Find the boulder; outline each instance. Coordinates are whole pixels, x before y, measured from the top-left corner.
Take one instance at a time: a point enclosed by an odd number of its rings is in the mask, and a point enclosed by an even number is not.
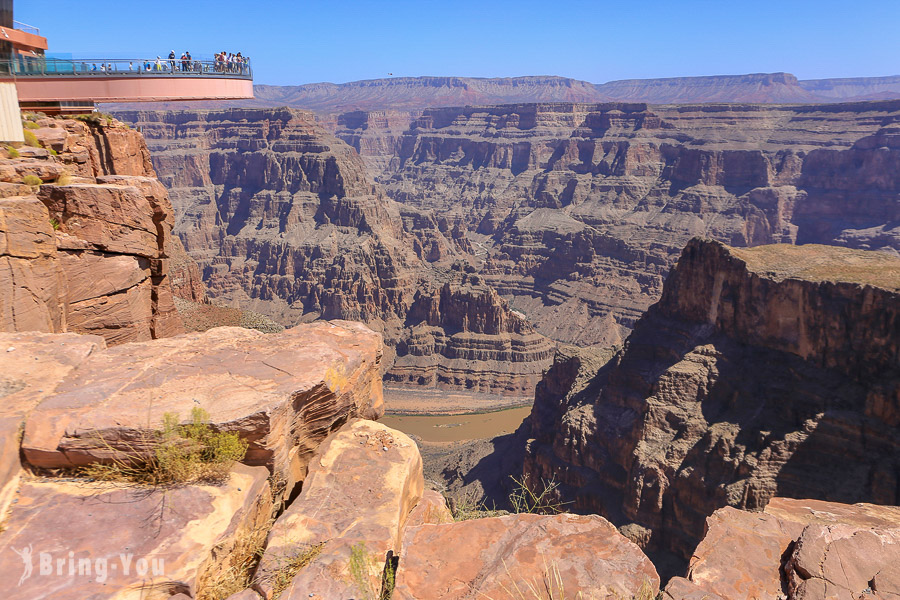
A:
[[[861,504],[849,505],[822,501],[774,498],[763,512],[747,512],[728,507],[720,509],[707,519],[707,533],[692,556],[687,579],[694,587],[727,600],[790,598],[794,600],[818,598],[856,598],[867,589],[876,590],[885,598],[900,597],[895,567],[900,557],[900,507]],[[690,586],[681,580],[673,580],[665,591],[675,600],[693,598]]]
[[[52,394],[59,383],[91,355],[105,348],[104,338],[71,334],[50,334],[34,332],[0,333],[0,522],[17,488],[22,469],[20,462],[20,438],[26,415],[42,400]]]
[[[568,597],[602,598],[613,597],[629,598],[643,594],[655,597],[659,588],[659,578],[653,565],[637,546],[625,538],[607,521],[600,516],[563,514],[550,516],[521,514],[444,524],[428,524],[409,528],[405,532],[393,600],[408,600],[430,598],[452,600],[495,598]]]
[[[257,586],[266,598],[271,598],[279,569],[298,554],[319,546],[321,551],[310,564],[299,572],[281,597],[285,600],[307,598],[313,593],[323,598],[355,597],[366,592],[377,594],[381,588],[381,578],[388,553],[399,551],[403,527],[411,510],[421,498],[424,484],[421,458],[416,444],[406,435],[373,421],[356,420],[347,424],[325,441],[313,461],[301,494],[278,519],[269,534],[267,547],[257,570]],[[355,577],[351,572],[351,561],[358,565]],[[368,586],[368,590],[357,589]]]
[[[407,520],[407,527],[429,524],[452,523],[454,519],[443,495],[436,491],[432,490],[426,490],[423,494],[421,499],[410,514]]]
[[[7,528],[0,536],[0,578],[5,584],[6,599],[52,598],[56,600],[121,599],[164,600],[179,592],[195,597],[203,585],[231,566],[239,542],[267,522],[272,513],[272,499],[266,468],[237,465],[226,483],[219,485],[195,485],[166,488],[117,487],[112,485],[52,480],[31,481],[22,485],[19,500],[6,523]]]
[[[34,410],[27,422],[22,447],[27,461],[34,466],[55,468],[82,465],[115,457],[124,460],[139,459],[155,446],[153,431],[159,428],[165,413],[174,413],[186,421],[195,407],[205,409],[216,429],[236,432],[249,443],[245,463],[268,466],[284,485],[286,494],[306,475],[306,466],[313,451],[329,433],[353,416],[378,417],[383,409],[380,371],[381,337],[361,324],[336,321],[301,325],[277,334],[267,335],[254,330],[227,327],[148,342],[124,344],[93,355]]]

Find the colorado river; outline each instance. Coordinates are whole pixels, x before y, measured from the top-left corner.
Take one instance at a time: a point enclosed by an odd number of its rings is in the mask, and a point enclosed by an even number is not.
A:
[[[398,415],[387,414],[379,421],[387,426],[418,437],[427,442],[453,442],[465,440],[490,438],[511,433],[517,429],[522,422],[530,413],[531,406],[482,413],[453,415]]]

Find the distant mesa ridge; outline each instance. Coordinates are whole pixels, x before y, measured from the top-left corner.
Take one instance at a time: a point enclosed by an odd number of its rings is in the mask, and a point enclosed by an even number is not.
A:
[[[800,80],[788,72],[622,80],[598,84],[575,79],[549,75],[500,78],[455,77],[399,77],[356,81],[338,84],[325,82],[292,86],[254,85],[255,98],[241,101],[209,103],[154,103],[154,108],[183,109],[238,107],[270,108],[275,107],[300,108],[325,113],[338,113],[356,110],[418,110],[431,107],[549,102],[595,103],[617,101],[628,101],[658,104],[720,102],[761,103],[827,103],[893,99],[900,98],[900,76]],[[114,108],[148,109],[147,105],[117,104]]]

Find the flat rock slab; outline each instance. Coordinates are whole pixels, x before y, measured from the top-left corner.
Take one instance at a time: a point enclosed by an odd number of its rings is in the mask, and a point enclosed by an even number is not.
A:
[[[29,412],[37,406],[41,400],[53,394],[58,384],[90,356],[105,349],[106,345],[102,337],[71,334],[52,334],[32,332],[17,333],[0,333],[0,521],[15,491],[21,471],[20,456],[20,433]]]
[[[165,489],[117,488],[108,485],[47,480],[23,483],[18,501],[0,537],[0,577],[8,600],[51,598],[55,600],[122,599],[162,600],[180,592],[196,597],[198,583],[213,577],[228,565],[228,556],[240,539],[271,516],[272,500],[266,468],[237,465],[227,482],[221,486],[197,485]]]
[[[761,600],[785,598],[809,600],[813,598],[855,598],[880,577],[879,595],[872,598],[900,598],[896,565],[900,562],[900,507],[860,504],[848,505],[823,501],[774,498],[763,512],[749,512],[728,507],[718,510],[707,519],[707,533],[695,551],[690,564],[688,579],[693,585],[715,596],[730,600],[757,598]],[[691,599],[690,587],[674,579],[665,590],[674,600]]]
[[[52,396],[44,399],[28,418],[22,447],[27,461],[37,467],[67,467],[116,458],[127,460],[150,452],[155,444],[153,430],[160,428],[165,413],[175,413],[186,422],[195,406],[207,410],[216,429],[238,432],[250,445],[244,463],[269,466],[287,484],[286,491],[305,476],[305,467],[313,451],[332,430],[353,416],[379,417],[383,409],[380,371],[381,337],[361,324],[336,321],[301,325],[277,334],[264,334],[254,330],[227,327],[148,342],[124,344],[93,355],[77,371],[63,381]]]
[[[407,528],[400,557],[394,600],[426,599],[462,600],[546,597],[586,598],[635,597],[644,586],[650,597],[655,597],[659,588],[659,578],[653,565],[637,546],[625,538],[607,521],[600,516],[564,514],[549,516],[521,514],[451,523]]]
[[[417,446],[408,436],[374,421],[353,420],[326,440],[312,461],[301,494],[278,519],[269,534],[267,548],[257,570],[258,589],[268,598],[272,597],[274,576],[283,564],[307,549],[323,544],[320,554],[305,568],[298,573],[282,596],[283,600],[307,598],[312,594],[322,598],[348,598],[380,592],[382,574],[387,552],[399,550],[403,528],[410,512],[421,498],[424,485],[422,462]],[[359,544],[357,552],[364,567],[363,582],[354,581],[349,569],[353,547]],[[359,584],[370,586],[368,590],[359,590]]]

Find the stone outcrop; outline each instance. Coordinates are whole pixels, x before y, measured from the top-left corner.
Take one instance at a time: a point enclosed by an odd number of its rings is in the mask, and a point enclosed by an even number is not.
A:
[[[692,556],[687,578],[674,578],[666,587],[666,598],[681,600],[704,597],[724,600],[767,599],[811,600],[815,598],[896,598],[900,593],[896,565],[900,555],[900,508],[865,504],[847,505],[819,501],[774,498],[762,512],[747,512],[729,508],[720,509],[708,518],[706,534]]]
[[[359,420],[347,424],[323,443],[312,463],[300,495],[277,520],[269,533],[267,547],[256,573],[256,587],[267,599],[272,597],[278,572],[298,554],[320,546],[319,554],[288,584],[281,598],[298,600],[314,596],[325,598],[379,597],[382,573],[390,553],[399,551],[402,534],[408,515],[421,499],[424,486],[421,457],[415,444],[408,436],[374,422]],[[353,576],[351,562],[355,551],[362,571]]]
[[[11,599],[56,598],[141,598],[163,600],[177,593],[196,594],[197,589],[229,568],[233,549],[254,530],[265,525],[272,514],[272,498],[265,468],[239,465],[222,486],[196,485],[157,490],[118,488],[103,484],[46,481],[24,482],[0,539],[0,575],[5,583],[6,597]],[[33,571],[25,571],[25,564],[33,564]],[[24,560],[16,560],[14,551]]]
[[[44,118],[38,121],[34,136],[46,147],[24,151],[21,157],[0,159],[0,184],[4,189],[0,212],[0,287],[9,291],[0,298],[0,331],[78,332],[101,335],[111,345],[171,336],[183,331],[174,305],[167,267],[174,216],[165,188],[157,181],[141,134],[113,120],[94,123]],[[20,184],[30,174],[45,183],[34,188]]]
[[[527,396],[551,357],[551,343],[510,312],[505,302],[483,281],[470,275],[458,259],[474,251],[463,230],[444,220],[391,201],[367,174],[365,164],[353,149],[325,132],[310,113],[287,110],[234,110],[213,112],[121,113],[122,118],[140,124],[154,153],[155,166],[169,191],[178,215],[175,228],[188,254],[199,264],[211,301],[263,314],[286,326],[317,319],[361,320],[384,335],[386,346],[385,366],[388,383],[451,387]],[[195,281],[194,273],[179,271],[178,281]],[[499,318],[501,322],[484,330],[479,323]],[[186,283],[182,297],[196,296]]]
[[[23,474],[20,458],[21,437],[26,417],[44,399],[51,396],[63,380],[93,354],[107,347],[102,337],[73,334],[51,334],[26,332],[0,334],[0,522],[12,500]]]
[[[603,518],[596,516],[522,514],[444,524],[429,524],[408,528],[404,538],[393,599],[402,600],[438,598],[449,600],[474,600],[478,598],[561,597],[608,598],[656,597],[659,587],[659,578],[648,558]]]
[[[144,343],[127,344],[92,354],[32,410],[26,421],[22,449],[26,461],[35,467],[60,468],[116,459],[125,461],[140,458],[155,447],[154,429],[158,429],[165,413],[173,413],[187,421],[194,406],[204,409],[217,429],[236,432],[250,444],[245,461],[250,465],[266,465],[285,486],[284,493],[289,494],[296,483],[303,480],[310,457],[323,438],[352,416],[379,417],[383,411],[380,369],[382,338],[360,324],[334,321],[303,325],[274,335],[241,328],[222,328]]]
[[[647,548],[668,549],[687,557],[702,534],[706,517],[722,506],[759,510],[774,496],[898,505],[900,401],[896,358],[900,339],[900,259],[887,252],[869,252],[836,247],[777,245],[742,250],[700,239],[690,241],[666,282],[662,297],[637,324],[622,350],[606,363],[603,356],[561,355],[538,387],[532,416],[526,470],[536,477],[556,477],[579,509],[606,515]]]

